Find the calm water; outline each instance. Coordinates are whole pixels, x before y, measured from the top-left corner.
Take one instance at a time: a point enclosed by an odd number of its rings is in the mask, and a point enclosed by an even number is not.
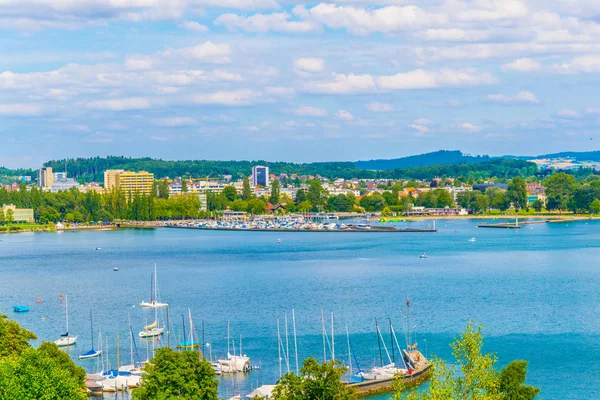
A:
[[[163,300],[169,302],[173,345],[181,329],[181,316],[190,308],[199,334],[202,319],[205,323],[205,342],[211,342],[213,359],[227,352],[226,325],[229,319],[233,336],[243,335],[243,351],[263,369],[235,379],[225,379],[220,387],[224,396],[234,391],[244,394],[258,384],[275,383],[279,373],[275,320],[295,308],[300,358],[321,355],[321,306],[327,313],[335,312],[336,356],[347,360],[345,329],[347,324],[362,369],[379,363],[374,317],[386,326],[388,317],[401,332],[400,308],[407,293],[412,300],[421,351],[450,359],[449,344],[471,318],[485,326],[486,350],[497,353],[503,365],[516,357],[529,360],[529,382],[542,388],[543,399],[600,398],[600,320],[599,222],[537,225],[519,230],[476,229],[475,221],[460,220],[441,224],[436,234],[213,232],[168,229],[2,235],[0,239],[0,312],[6,313],[37,334],[41,340],[55,340],[64,330],[64,304],[59,303],[59,292],[69,295],[70,333],[79,335],[78,345],[70,350],[73,357],[90,349],[89,311],[93,308],[95,325],[109,335],[111,364],[116,365],[115,338],[119,331],[121,363],[129,361],[128,317],[130,313],[140,358],[145,360],[147,345],[136,337],[144,322],[153,320],[153,311],[139,309],[138,302],[149,297],[150,276],[154,262],[158,264],[158,281]],[[23,303],[32,309],[28,314],[14,315],[11,306]],[[95,369],[96,360],[80,362],[90,373]],[[425,250],[430,257],[424,260],[417,257]],[[34,302],[38,295],[44,301],[40,306]]]

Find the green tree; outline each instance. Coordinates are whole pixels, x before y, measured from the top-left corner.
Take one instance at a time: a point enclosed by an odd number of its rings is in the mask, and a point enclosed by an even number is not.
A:
[[[356,398],[354,390],[341,381],[341,378],[344,374],[347,368],[342,366],[341,362],[336,360],[323,363],[312,357],[304,361],[301,369],[299,375],[291,373],[284,375],[274,389],[273,394],[275,399],[284,400],[350,400]]]
[[[305,200],[298,204],[298,208],[301,212],[305,213],[313,209],[313,205],[310,201],[306,200]]]
[[[0,314],[0,359],[7,357],[18,356],[30,346],[30,341],[38,339],[35,334],[22,327],[16,322],[8,319],[8,315]]]
[[[188,191],[188,187],[187,180],[184,178],[182,178],[181,187],[182,193],[187,193]]]
[[[509,182],[506,194],[516,211],[527,208],[527,196],[526,183],[524,179],[520,177],[515,177]]]
[[[543,183],[546,188],[547,204],[547,208],[551,210],[567,210],[574,192],[577,188],[577,184],[576,180],[573,176],[560,171],[546,179]]]
[[[504,394],[503,400],[533,400],[539,393],[541,389],[525,384],[527,371],[528,362],[523,360],[515,360],[504,367],[500,372],[500,383],[499,388],[500,392]]]
[[[167,180],[165,179],[159,181],[157,187],[158,193],[157,197],[165,199],[169,199],[169,185]]]
[[[14,211],[10,208],[6,210],[6,211],[4,219],[6,222],[6,223],[10,224],[14,222]]]
[[[69,368],[64,368],[63,364],[57,358],[61,354],[53,354],[42,349],[28,348],[18,357],[5,358],[0,360],[0,399],[64,399],[83,400],[87,399],[84,387],[85,371],[77,366],[69,359]],[[71,372],[75,369],[79,369],[78,373],[74,375]],[[64,352],[62,357],[69,357]]]
[[[185,399],[218,400],[218,382],[214,371],[209,362],[204,359],[201,360],[197,352],[190,351],[176,352],[169,348],[159,348],[151,361],[144,368],[147,373],[142,376],[142,386],[132,392],[132,400],[167,400],[181,398]]]
[[[222,191],[221,194],[228,202],[232,202],[236,199],[237,195],[237,191],[235,187],[233,186],[225,186]]]
[[[255,198],[248,201],[248,212],[253,213],[251,214],[258,215],[265,214],[267,207],[266,203],[261,199],[259,198]]]
[[[537,212],[541,212],[543,207],[543,204],[541,200],[540,199],[536,199],[532,204],[532,208]]]
[[[306,193],[301,189],[300,189],[296,192],[295,199],[295,203],[298,205],[304,201],[307,200]]]
[[[248,210],[249,206],[248,207],[248,202],[241,199],[235,199],[231,204],[231,210],[240,212],[241,211],[245,212],[246,211]]]
[[[596,199],[591,203],[590,208],[590,212],[596,214],[600,213],[600,199]]]
[[[394,399],[427,400],[502,400],[504,395],[500,391],[500,380],[498,372],[494,368],[498,358],[491,354],[482,354],[483,337],[480,326],[475,330],[472,320],[461,335],[451,345],[453,355],[456,361],[452,366],[439,359],[433,359],[432,364],[432,375],[428,387],[420,392],[414,389],[408,389],[402,380],[398,380],[395,384],[395,390]]]
[[[311,202],[315,211],[319,211],[324,203],[325,199],[323,188],[320,180],[314,180],[310,182],[308,191],[307,196],[307,200]]]
[[[246,175],[243,180],[242,197],[243,200],[247,201],[251,199],[252,197],[252,193],[249,179]]]
[[[279,181],[275,180],[274,179],[271,185],[271,193],[269,198],[269,202],[274,205],[279,203],[280,201],[280,186]]]
[[[5,221],[5,216],[4,211],[1,207],[0,210],[0,225],[3,225]]]

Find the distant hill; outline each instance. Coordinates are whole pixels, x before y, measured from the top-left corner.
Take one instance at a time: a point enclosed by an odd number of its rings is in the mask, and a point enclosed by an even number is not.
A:
[[[579,161],[600,161],[600,151],[596,151],[582,152],[563,152],[541,155],[535,157],[535,159],[552,158],[573,158]]]
[[[480,156],[475,156],[467,155],[457,150],[452,151],[446,150],[417,155],[394,159],[379,159],[364,161],[358,161],[353,164],[358,168],[365,170],[376,170],[380,171],[404,168],[410,168],[434,165],[474,164],[490,161],[492,158],[486,155]]]

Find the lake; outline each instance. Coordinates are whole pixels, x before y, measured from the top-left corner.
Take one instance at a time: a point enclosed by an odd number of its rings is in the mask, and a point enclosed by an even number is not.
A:
[[[485,351],[497,353],[501,366],[516,358],[530,361],[528,383],[541,387],[543,399],[599,398],[600,310],[600,221],[531,225],[518,230],[478,229],[474,220],[438,221],[438,233],[369,233],[227,232],[169,229],[10,234],[0,235],[0,310],[37,334],[40,340],[56,340],[65,329],[64,304],[59,301],[59,292],[69,296],[70,332],[79,336],[78,344],[69,350],[73,357],[90,349],[90,308],[94,314],[95,331],[109,336],[109,357],[116,366],[115,338],[119,332],[121,364],[128,363],[130,355],[128,314],[131,318],[139,359],[145,359],[148,346],[136,336],[144,324],[154,321],[154,311],[138,307],[140,302],[149,298],[151,273],[156,262],[158,270],[158,283],[162,300],[170,304],[171,344],[175,344],[182,329],[182,316],[190,310],[199,336],[203,320],[205,342],[210,342],[213,359],[227,353],[227,320],[237,344],[243,336],[243,350],[260,369],[236,378],[224,378],[220,387],[223,397],[237,391],[245,394],[257,385],[274,383],[279,377],[276,318],[282,326],[286,312],[291,335],[291,310],[295,309],[299,357],[322,356],[321,331],[321,308],[329,321],[331,312],[335,314],[336,357],[347,361],[346,324],[360,367],[366,369],[380,363],[374,319],[379,319],[386,340],[390,318],[403,345],[400,311],[408,294],[411,300],[419,346],[423,353],[451,360],[449,344],[472,319],[484,326]],[[26,314],[13,314],[12,305],[25,304],[32,310]],[[96,367],[96,360],[76,361],[92,373]],[[428,259],[418,259],[422,252],[428,253]],[[293,349],[289,363],[294,368]],[[43,304],[35,304],[39,295]]]

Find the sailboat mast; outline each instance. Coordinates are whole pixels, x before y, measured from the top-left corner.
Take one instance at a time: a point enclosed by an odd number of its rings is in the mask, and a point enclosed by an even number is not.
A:
[[[327,361],[326,342],[326,333],[325,329],[324,312],[323,308],[321,308],[322,324],[322,331],[323,349],[323,353],[324,357],[323,358],[323,362],[325,362]]]
[[[68,297],[69,296],[65,295],[66,314],[66,326],[67,340],[69,337],[69,327],[68,310]]]
[[[279,320],[277,317],[277,329],[278,347],[278,355],[279,365],[280,379],[282,376],[282,367],[281,348],[281,342],[280,331]]]
[[[389,322],[390,334],[390,338],[392,353],[392,360],[395,364],[394,344],[394,340],[393,331],[391,320],[392,319],[388,318]]]
[[[228,357],[230,353],[230,321],[227,321],[227,334],[228,352]]]
[[[117,330],[116,337],[116,342],[117,360],[117,371],[120,367],[120,349],[119,338],[119,334]]]
[[[378,343],[380,358],[380,362],[381,366],[383,366],[383,362],[381,344],[379,332],[379,328],[377,320],[375,317],[377,336]]]
[[[334,314],[332,311],[331,316],[331,350],[332,360],[335,360],[335,348],[334,329]]]
[[[295,317],[295,313],[293,308],[292,310],[292,316],[293,330],[294,340],[295,356],[296,374],[300,373],[299,372],[298,350],[297,341],[296,328]]]
[[[286,348],[286,359],[287,371],[289,374],[289,343],[288,326],[287,313],[284,314],[285,328]]]
[[[351,352],[350,341],[349,336],[348,325],[346,325],[347,346],[348,352],[348,359],[349,373],[351,377],[353,375],[352,364]]]
[[[131,328],[131,324],[130,313],[128,313],[128,317],[130,336],[130,366],[131,364],[134,368],[135,367],[134,363],[133,354],[133,333]]]
[[[94,340],[93,333],[93,328],[92,315],[92,311],[90,308],[90,320],[91,338],[91,350],[94,350],[93,345]]]

